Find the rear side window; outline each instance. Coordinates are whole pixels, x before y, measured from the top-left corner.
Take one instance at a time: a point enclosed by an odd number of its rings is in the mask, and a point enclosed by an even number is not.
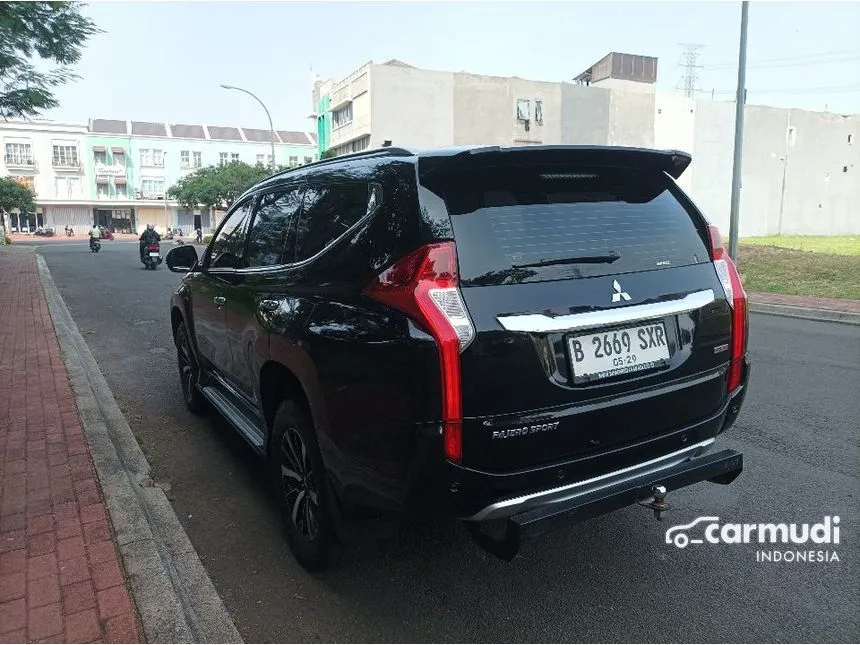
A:
[[[376,185],[365,182],[349,182],[310,186],[305,191],[303,207],[297,229],[295,261],[301,261],[314,256],[334,241],[360,220],[378,207],[380,198],[380,191]]]
[[[268,193],[261,196],[249,231],[244,266],[249,267],[260,267],[273,266],[281,263],[288,236],[288,232],[294,223],[294,218],[301,205],[301,192],[299,188],[291,188]]]
[[[234,269],[240,267],[240,251],[243,238],[244,221],[248,216],[251,198],[236,207],[228,217],[219,231],[210,248],[209,257],[209,266],[213,268],[227,268]]]
[[[709,261],[708,251],[692,219],[673,191],[677,190],[665,175],[656,171],[609,167],[519,167],[487,167],[459,175],[450,174],[429,179],[426,186],[443,198],[450,213],[457,243],[461,277],[464,284],[499,284],[599,276],[681,266]]]

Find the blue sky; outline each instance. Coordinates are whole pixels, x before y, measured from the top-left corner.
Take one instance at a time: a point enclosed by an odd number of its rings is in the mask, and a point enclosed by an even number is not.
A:
[[[84,121],[91,117],[267,127],[263,112],[249,96],[220,89],[221,83],[243,86],[258,94],[269,106],[277,129],[309,129],[311,107],[309,73],[311,66],[322,78],[343,76],[370,59],[382,63],[394,57],[420,67],[554,81],[568,80],[611,51],[658,56],[658,88],[673,92],[681,76],[681,43],[701,43],[699,82],[703,98],[734,98],[741,2],[536,2],[332,3],[328,2],[94,2],[84,10],[107,32],[92,39],[75,71],[83,78],[59,89],[60,108],[44,115],[57,120]],[[847,113],[860,112],[860,2],[785,2],[750,2],[747,83],[750,103]]]

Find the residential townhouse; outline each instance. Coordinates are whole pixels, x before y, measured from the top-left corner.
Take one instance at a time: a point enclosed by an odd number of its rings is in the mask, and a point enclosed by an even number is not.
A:
[[[65,124],[43,121],[0,123],[4,154],[2,172],[34,187],[38,212],[22,216],[10,213],[6,222],[12,231],[29,232],[40,226],[61,230],[68,225],[81,232],[96,223],[120,232],[139,232],[150,222],[163,232],[168,228],[211,230],[216,224],[216,218],[204,210],[187,211],[166,197],[166,191],[182,177],[202,167],[238,160],[251,164],[270,164],[273,132],[250,128],[94,119],[87,124]],[[316,135],[303,132],[275,131],[275,164],[297,166],[318,160]]]

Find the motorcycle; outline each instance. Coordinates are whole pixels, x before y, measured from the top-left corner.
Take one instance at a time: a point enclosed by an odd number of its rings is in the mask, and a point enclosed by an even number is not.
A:
[[[163,260],[160,254],[160,244],[156,243],[147,245],[145,249],[142,261],[146,269],[150,270],[155,270],[159,264],[161,264]]]
[[[101,247],[99,240],[91,237],[89,243],[90,249],[92,253],[98,253]]]

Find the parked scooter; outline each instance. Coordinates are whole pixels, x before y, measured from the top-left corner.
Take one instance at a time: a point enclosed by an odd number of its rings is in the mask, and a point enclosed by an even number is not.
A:
[[[146,269],[154,270],[161,264],[163,260],[160,254],[160,244],[156,243],[147,245],[142,260],[142,261]]]

